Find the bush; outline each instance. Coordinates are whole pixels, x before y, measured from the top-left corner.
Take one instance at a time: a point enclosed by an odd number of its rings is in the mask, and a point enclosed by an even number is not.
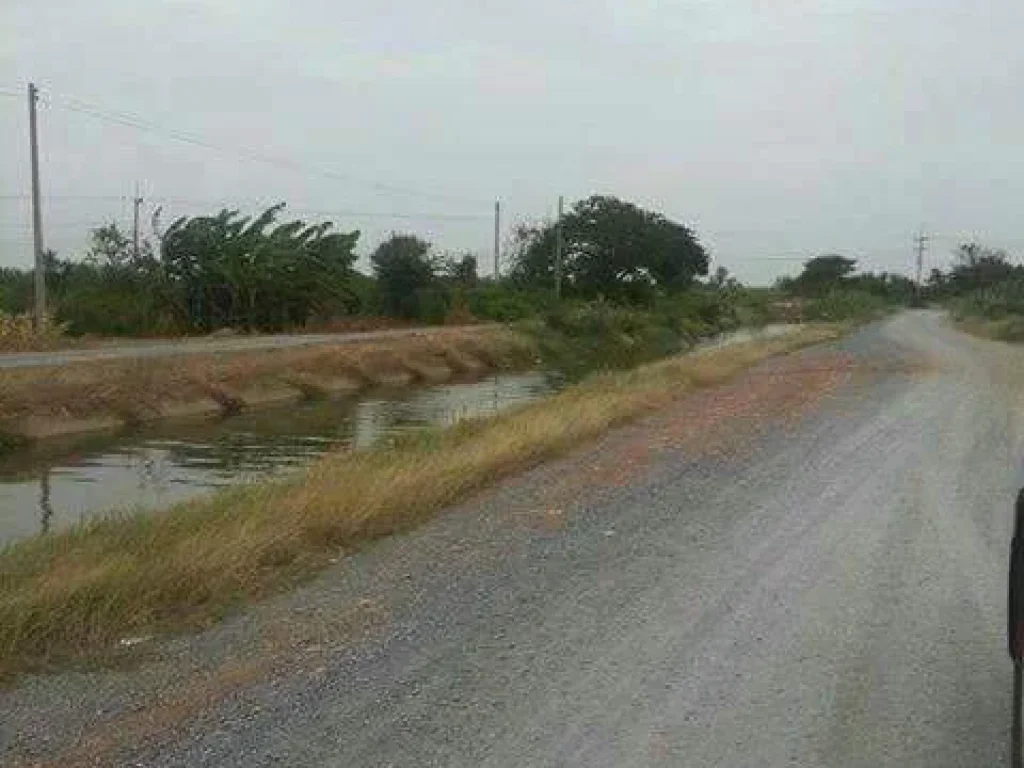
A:
[[[1024,317],[1024,282],[1016,280],[991,286],[968,294],[953,304],[954,314],[961,319],[970,317],[981,318],[987,320],[1000,320],[1012,317]]]
[[[743,324],[739,310],[738,296],[740,292],[722,291],[703,288],[660,297],[654,304],[654,314],[658,322],[670,328],[688,342],[693,343],[703,338],[736,328]]]
[[[17,315],[11,315],[0,312],[0,352],[11,352],[30,351],[50,348],[57,345],[64,336],[66,329],[63,325],[51,322],[47,322],[42,330],[37,332],[35,328],[32,316],[27,314]]]
[[[694,332],[707,329],[705,325],[697,327],[688,326],[685,318],[679,317],[670,321],[665,314],[617,306],[604,301],[566,303],[551,308],[525,326],[536,338],[543,357],[549,366],[574,379],[596,369],[621,369],[633,367],[678,351],[694,338],[683,331]]]
[[[804,303],[802,313],[805,321],[816,322],[839,322],[866,319],[880,315],[889,305],[884,298],[867,292],[855,290],[836,289],[821,297],[809,300]]]
[[[467,298],[469,311],[477,318],[497,322],[518,322],[537,315],[552,303],[552,299],[543,295],[516,289],[506,284],[490,282],[479,285],[469,292]]]

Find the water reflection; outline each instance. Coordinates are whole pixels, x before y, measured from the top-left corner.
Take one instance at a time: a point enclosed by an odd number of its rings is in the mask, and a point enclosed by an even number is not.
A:
[[[20,537],[65,528],[89,516],[119,508],[159,508],[219,487],[250,481],[303,466],[335,447],[363,448],[387,436],[425,425],[449,425],[463,418],[489,414],[541,396],[559,387],[559,383],[543,373],[500,374],[479,381],[415,390],[377,391],[349,400],[318,402],[243,413],[227,419],[184,425],[158,425],[137,433],[83,438],[73,442],[49,443],[0,461],[0,544]]]

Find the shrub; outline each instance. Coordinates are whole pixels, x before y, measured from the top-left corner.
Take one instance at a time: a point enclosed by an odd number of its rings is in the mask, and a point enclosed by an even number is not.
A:
[[[65,334],[66,329],[64,325],[47,321],[41,330],[37,331],[34,326],[33,317],[27,314],[13,315],[0,312],[0,352],[16,352],[50,348],[58,344]]]
[[[876,295],[856,290],[836,289],[820,297],[808,300],[803,306],[802,314],[806,321],[817,322],[839,322],[870,318],[883,312],[888,305],[885,299]]]
[[[489,282],[480,284],[467,293],[468,308],[476,318],[498,322],[518,322],[537,315],[552,304],[553,299],[543,294],[518,289],[504,283]]]

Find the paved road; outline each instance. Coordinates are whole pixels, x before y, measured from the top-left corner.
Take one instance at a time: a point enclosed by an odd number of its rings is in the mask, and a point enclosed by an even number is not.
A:
[[[228,766],[773,766],[1005,766],[1010,678],[1002,637],[1005,567],[1019,440],[1015,378],[1024,372],[1024,356],[953,334],[934,313],[908,313],[845,341],[765,365],[729,386],[696,395],[647,422],[624,429],[566,459],[542,466],[416,530],[346,559],[315,583],[203,635],[160,647],[140,669],[39,679],[0,697],[0,745],[11,756],[63,765]]]
[[[252,351],[332,344],[345,344],[440,332],[439,328],[412,328],[346,333],[314,334],[287,334],[252,336],[210,337],[177,341],[129,341],[92,348],[17,354],[0,354],[0,369],[61,366],[76,362],[162,357],[196,354]]]

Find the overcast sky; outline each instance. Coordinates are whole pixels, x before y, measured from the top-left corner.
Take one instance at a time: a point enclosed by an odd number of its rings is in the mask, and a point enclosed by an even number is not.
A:
[[[635,200],[692,226],[719,262],[746,280],[763,283],[795,266],[783,260],[829,249],[857,256],[872,269],[910,270],[912,237],[921,225],[936,236],[931,258],[944,263],[957,237],[973,235],[1024,254],[1024,44],[1024,3],[1016,0],[634,0],[623,2],[527,0],[149,0],[1,0],[0,27],[0,266],[31,262],[25,84],[34,80],[45,93],[40,115],[47,243],[66,255],[81,250],[88,227],[107,218],[130,223],[132,187],[140,183],[147,214],[163,203],[166,216],[283,200],[304,211],[359,212],[331,216],[343,229],[360,228],[365,251],[390,230],[414,230],[444,249],[474,249],[490,260],[493,200],[502,199],[508,223],[551,215],[559,193],[571,201],[599,191]],[[141,131],[68,108],[86,105],[135,116],[160,130]],[[216,151],[172,139],[180,131],[222,148]],[[284,159],[298,167],[257,162],[253,153]]]

